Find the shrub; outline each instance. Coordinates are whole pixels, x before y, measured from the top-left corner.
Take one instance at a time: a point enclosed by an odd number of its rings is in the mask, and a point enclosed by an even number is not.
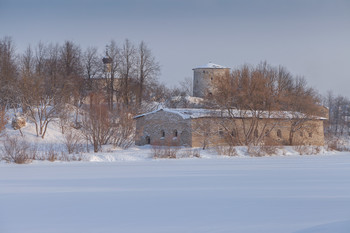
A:
[[[25,141],[21,139],[21,140],[17,137],[11,137],[7,136],[5,140],[3,142],[3,148],[2,150],[3,154],[2,159],[9,163],[13,162],[14,163],[21,164],[30,163],[36,155],[36,149],[31,151],[31,148],[29,144]]]
[[[199,158],[201,157],[200,153],[200,149],[194,149],[190,148],[192,149],[186,149],[182,150],[180,155],[182,159],[183,158]]]
[[[220,155],[233,156],[237,156],[238,154],[236,148],[233,146],[216,146],[215,148],[216,152]]]
[[[180,148],[178,144],[178,141],[176,140],[166,139],[168,140],[164,140],[156,141],[152,146],[152,152],[153,158],[177,158],[177,153],[179,152]]]
[[[261,157],[266,155],[264,151],[262,151],[260,146],[258,146],[248,145],[247,150],[248,154],[253,157]]]
[[[327,136],[325,139],[325,143],[326,147],[330,150],[345,151],[350,151],[349,145],[348,147],[347,144],[348,139],[334,136]]]
[[[77,153],[81,151],[82,149],[82,137],[77,131],[77,130],[70,128],[66,128],[65,132],[63,135],[64,137],[63,142],[67,150],[68,154]]]
[[[152,150],[153,158],[166,158],[175,159],[177,154],[179,150],[179,147],[170,146],[152,145]]]

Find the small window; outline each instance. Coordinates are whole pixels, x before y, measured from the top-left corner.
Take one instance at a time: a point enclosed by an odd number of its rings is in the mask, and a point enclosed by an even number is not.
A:
[[[265,131],[265,136],[268,137],[270,137],[270,131],[268,130]]]
[[[151,140],[149,136],[146,136],[146,144],[151,144]]]
[[[211,80],[213,80],[213,77],[211,77]]]
[[[312,132],[309,132],[309,136],[311,139],[312,135]]]
[[[203,72],[204,73],[205,73],[204,69]]]
[[[254,135],[257,139],[259,135],[259,134],[258,130],[257,129],[254,131]]]
[[[277,137],[282,138],[282,133],[280,129],[278,129],[277,132]]]
[[[161,137],[165,137],[165,131],[163,129],[161,132]]]
[[[303,137],[304,135],[302,131],[299,133],[300,137]]]
[[[237,135],[237,133],[235,129],[234,128],[231,132],[231,136],[234,137],[238,136]]]
[[[224,132],[222,128],[220,128],[218,132],[220,136],[224,136]]]
[[[176,130],[174,130],[174,137],[178,137],[178,131]]]

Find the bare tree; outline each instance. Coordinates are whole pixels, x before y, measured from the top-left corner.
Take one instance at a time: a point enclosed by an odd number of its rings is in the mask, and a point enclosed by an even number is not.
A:
[[[306,129],[310,132],[314,130],[310,127],[310,123],[315,117],[320,116],[320,108],[319,104],[320,101],[314,89],[308,87],[305,79],[300,77],[295,79],[294,83],[294,87],[291,91],[287,103],[288,103],[288,107],[290,111],[289,113],[291,116],[289,120],[291,124],[290,123],[289,136],[289,144],[293,146],[294,138],[294,133],[304,130],[302,129]]]
[[[0,39],[0,105],[7,106],[16,107],[18,101],[16,89],[16,83],[18,76],[18,69],[16,63],[17,58],[15,52],[15,48],[13,40],[9,37],[5,37],[2,39]]]
[[[5,107],[2,107],[0,110],[0,136],[3,136],[6,124],[7,124],[8,118],[6,115]]]
[[[325,100],[325,104],[328,108],[329,112],[328,116],[329,116],[328,126],[326,128],[326,132],[332,136],[343,136],[349,134],[350,134],[350,101],[347,97],[339,95],[335,97],[333,93],[332,92],[328,92]]]
[[[193,79],[189,77],[187,77],[182,81],[180,83],[180,88],[183,93],[188,96],[192,96],[193,92]]]
[[[192,126],[193,130],[193,135],[196,137],[200,138],[201,146],[203,150],[207,148],[213,141],[216,135],[217,131],[217,122],[212,118],[203,118],[195,121],[194,121]]]
[[[131,80],[134,74],[135,70],[135,55],[136,51],[134,45],[127,39],[126,39],[122,47],[120,54],[120,63],[119,72],[121,79],[120,87],[120,91],[122,95],[123,105],[124,103],[127,107],[129,104],[131,95],[130,97]]]
[[[282,67],[275,68],[270,66],[264,62],[255,67],[245,65],[242,68],[234,70],[231,75],[217,80],[218,93],[214,97],[215,103],[223,110],[223,114],[228,115],[233,121],[233,129],[227,130],[234,130],[238,133],[235,138],[240,144],[251,145],[259,145],[269,133],[278,125],[280,121],[271,121],[267,119],[281,118],[285,118],[290,124],[289,144],[293,144],[293,134],[309,124],[304,124],[317,115],[318,105],[318,99],[316,94],[312,88],[308,88],[304,79],[296,79],[287,71]]]
[[[150,84],[157,76],[158,75],[160,71],[160,67],[154,56],[153,56],[151,51],[148,47],[144,41],[142,41],[139,45],[138,49],[137,50],[137,57],[136,61],[137,69],[137,82],[138,86],[137,91],[137,102],[138,106],[140,106],[142,102],[145,91],[146,85]]]
[[[45,137],[47,127],[56,115],[57,109],[57,101],[54,100],[57,96],[55,90],[52,89],[52,84],[48,80],[45,72],[46,68],[46,58],[47,54],[44,44],[39,43],[35,50],[34,54],[29,46],[21,60],[21,78],[18,84],[19,95],[22,107],[28,118],[35,123],[37,136]]]
[[[125,149],[129,147],[134,143],[135,133],[136,128],[134,119],[133,118],[134,114],[133,111],[130,111],[130,108],[122,108],[122,107],[114,111],[114,115],[113,117],[115,122],[113,125],[114,131],[113,129],[112,143],[116,146]]]
[[[60,77],[61,79],[59,84],[59,88],[61,92],[62,100],[67,103],[73,103],[78,108],[82,100],[81,97],[83,97],[82,92],[84,87],[83,70],[81,58],[81,50],[79,46],[70,41],[66,41],[60,49],[60,54],[59,52],[60,60]]]
[[[113,121],[107,105],[105,99],[101,93],[94,93],[91,98],[92,102],[89,106],[85,111],[83,115],[82,127],[82,131],[86,139],[92,144],[94,148],[94,152],[98,152],[101,148],[101,146],[107,144],[110,140],[113,134],[113,126],[112,128]]]
[[[22,106],[26,106],[28,118],[34,122],[36,127],[36,132],[38,137],[40,136],[44,139],[48,124],[56,117],[56,111],[57,105],[55,105],[54,97],[52,97],[45,92],[44,86],[44,82],[42,78],[30,79],[26,78],[21,80],[21,96]]]
[[[93,81],[93,79],[99,77],[102,70],[101,69],[101,62],[100,58],[98,54],[98,51],[96,47],[88,47],[85,51],[82,58],[84,76],[86,83],[86,88],[87,90],[85,94],[88,94],[88,92],[93,92],[98,90],[94,90]]]
[[[116,80],[118,75],[118,71],[120,64],[120,50],[115,41],[113,39],[106,47],[106,57],[103,59],[105,63],[104,71],[105,77],[107,81],[107,89],[108,101],[109,109],[112,110],[114,105],[114,95],[116,95],[117,100],[118,98],[118,93],[116,93]]]
[[[63,142],[66,147],[68,154],[77,153],[82,147],[82,137],[81,132],[71,127],[67,127],[67,130],[65,130]]]

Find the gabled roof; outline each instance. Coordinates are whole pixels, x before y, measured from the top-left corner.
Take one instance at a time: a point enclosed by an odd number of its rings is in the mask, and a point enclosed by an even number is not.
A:
[[[226,69],[228,68],[217,64],[216,64],[209,62],[208,64],[194,68],[195,69]]]
[[[201,118],[214,117],[214,118],[218,117],[249,118],[254,116],[258,116],[259,118],[282,119],[302,118],[307,116],[302,113],[298,112],[284,111],[272,111],[270,112],[266,111],[262,111],[256,112],[248,110],[236,110],[238,109],[225,110],[223,111],[219,109],[202,109],[180,108],[162,108],[157,110],[139,115],[134,117],[135,119],[161,111],[163,111],[176,114],[180,116],[184,119],[192,119]],[[323,120],[328,119],[323,117],[311,117],[309,118]]]

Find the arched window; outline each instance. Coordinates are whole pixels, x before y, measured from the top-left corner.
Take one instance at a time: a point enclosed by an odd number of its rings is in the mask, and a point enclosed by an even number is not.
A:
[[[161,137],[165,137],[165,131],[163,130],[161,130]]]
[[[277,132],[277,137],[282,138],[282,133],[280,129],[278,129]]]
[[[178,135],[178,131],[176,130],[174,130],[174,137],[177,137]]]

